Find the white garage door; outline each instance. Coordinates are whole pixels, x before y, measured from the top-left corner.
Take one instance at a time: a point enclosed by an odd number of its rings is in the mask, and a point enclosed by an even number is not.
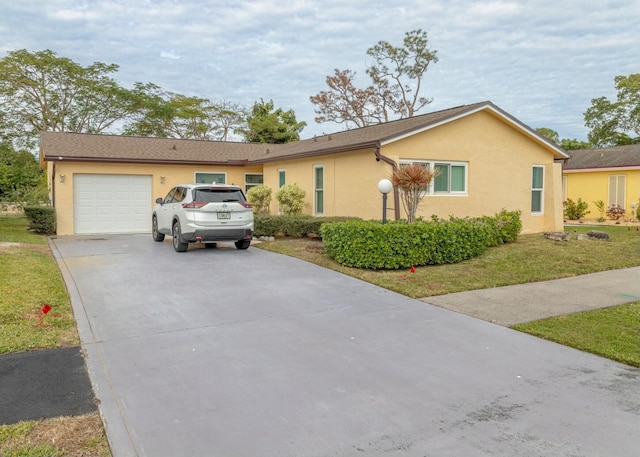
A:
[[[73,180],[74,204],[74,233],[79,234],[122,233],[140,233],[149,232],[152,208],[151,191],[152,185],[151,176],[124,175],[75,174]]]

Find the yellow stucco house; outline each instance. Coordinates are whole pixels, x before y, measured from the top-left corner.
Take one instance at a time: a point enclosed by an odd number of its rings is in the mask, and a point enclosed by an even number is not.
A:
[[[372,126],[334,133],[283,145],[148,138],[51,132],[42,132],[40,160],[48,171],[52,203],[56,210],[58,235],[150,232],[151,211],[156,197],[163,197],[176,184],[187,182],[212,182],[242,185],[246,189],[261,182],[275,191],[284,184],[295,183],[306,191],[306,214],[322,216],[355,216],[366,219],[382,219],[382,197],[377,188],[379,180],[392,176],[394,168],[416,161],[440,171],[419,207],[418,216],[458,217],[492,215],[503,209],[522,211],[523,233],[563,230],[562,203],[562,161],[568,158],[566,152],[490,102],[481,102]],[[389,219],[405,217],[395,188],[389,198]],[[277,203],[272,201],[272,212],[277,211]]]
[[[593,202],[602,200],[607,208],[617,205],[625,209],[625,216],[632,217],[633,213],[639,210],[640,186],[640,144],[605,148],[577,150],[570,152],[570,158],[564,166],[563,175],[563,198],[577,201],[579,197],[589,205],[590,217],[599,217],[600,215]]]

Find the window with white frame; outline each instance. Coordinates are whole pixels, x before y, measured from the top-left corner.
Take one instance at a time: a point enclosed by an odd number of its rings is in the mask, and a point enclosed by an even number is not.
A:
[[[416,164],[421,165],[430,170],[436,170],[436,176],[432,180],[429,187],[425,192],[428,194],[439,195],[467,195],[468,171],[468,162],[462,162],[438,161],[418,160],[400,160],[400,166],[411,164]]]
[[[315,165],[314,168],[314,215],[320,215],[324,214],[324,167],[321,165]]]
[[[279,171],[278,169],[278,186],[279,188],[284,186],[286,183],[286,172],[284,169],[280,169]]]
[[[263,184],[263,174],[252,174],[246,173],[245,176],[245,181],[244,185],[245,191],[246,192],[251,188]]]
[[[532,168],[531,202],[531,212],[534,213],[539,214],[543,213],[544,189],[544,167],[535,165]]]
[[[195,172],[195,183],[200,184],[226,184],[226,173],[201,172]]]
[[[609,188],[608,207],[612,206],[617,205],[625,209],[626,185],[626,175],[609,175]]]

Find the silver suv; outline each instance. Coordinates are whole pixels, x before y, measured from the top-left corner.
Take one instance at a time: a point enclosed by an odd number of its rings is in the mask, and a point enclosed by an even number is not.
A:
[[[199,184],[182,184],[171,189],[164,199],[158,198],[152,216],[152,234],[154,241],[162,242],[166,235],[173,236],[173,246],[176,252],[186,252],[189,243],[200,242],[213,247],[217,241],[234,241],[237,249],[247,249],[250,245],[254,228],[253,206],[247,201],[241,188],[233,185]]]

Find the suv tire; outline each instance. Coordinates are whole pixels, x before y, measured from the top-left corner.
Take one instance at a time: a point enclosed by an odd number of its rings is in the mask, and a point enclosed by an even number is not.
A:
[[[161,233],[158,230],[157,216],[154,214],[152,218],[152,234],[153,240],[157,242],[161,242],[164,241],[165,235]]]
[[[175,221],[172,228],[172,234],[173,238],[172,242],[175,252],[183,252],[187,251],[188,247],[188,243],[182,242],[181,237],[181,230],[179,221]]]
[[[235,242],[235,245],[237,249],[240,249],[245,250],[249,248],[251,241],[250,239],[246,239],[244,240],[240,240]]]

